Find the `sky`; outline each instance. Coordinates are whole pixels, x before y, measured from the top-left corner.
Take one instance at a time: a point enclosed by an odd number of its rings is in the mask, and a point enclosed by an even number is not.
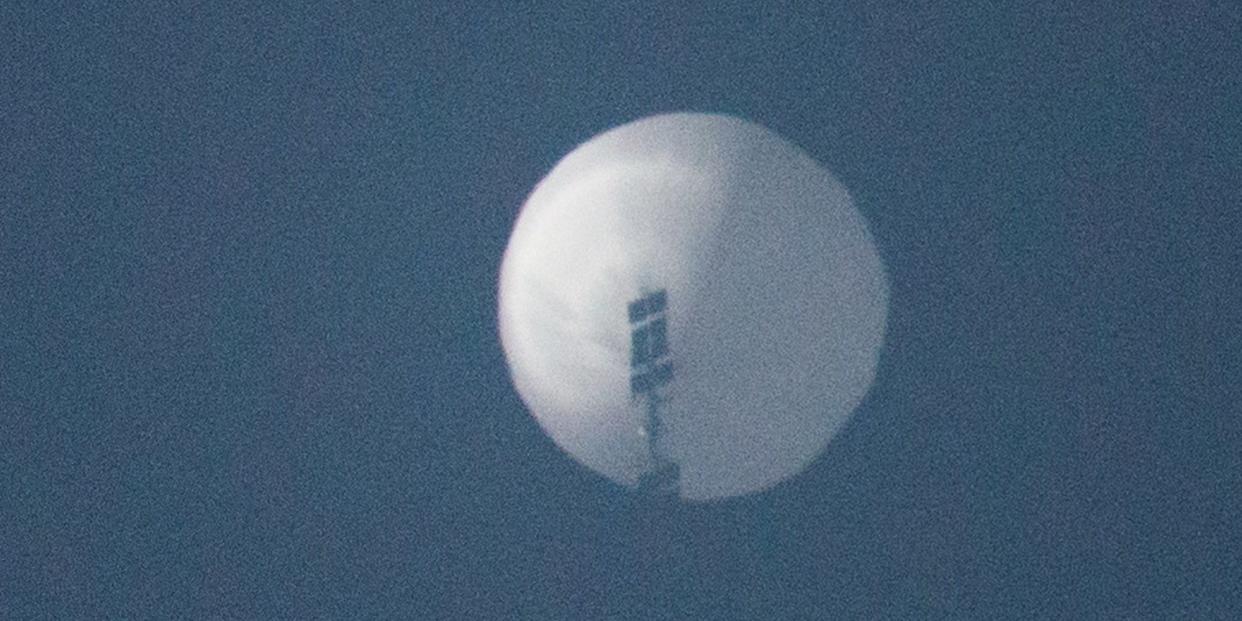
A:
[[[1238,412],[1242,127],[1242,12],[1228,2],[1129,3],[1116,7],[840,2],[809,11],[805,3],[537,3],[405,3],[368,7],[117,3],[6,3],[0,11],[0,618],[11,618],[885,618],[1230,618],[1242,609],[1242,419]],[[576,463],[544,436],[512,387],[496,327],[496,277],[509,232],[525,196],[564,154],[599,131],[670,110],[728,113],[768,127],[806,150],[849,188],[886,264],[891,290],[887,335],[873,388],[845,428],[806,472],[760,494],[705,504],[661,503],[637,497]]]

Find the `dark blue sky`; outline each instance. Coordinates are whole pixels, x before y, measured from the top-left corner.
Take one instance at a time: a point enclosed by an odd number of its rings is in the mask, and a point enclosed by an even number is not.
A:
[[[588,11],[582,2],[523,9],[449,3],[352,10],[291,5],[178,7],[35,3],[0,7],[0,617],[777,618],[1225,618],[1242,607],[1242,423],[1238,409],[1242,130],[1242,12],[1228,2],[1010,9],[845,3],[815,12],[777,2],[680,8],[624,3]],[[842,179],[868,219],[893,283],[889,331],[875,386],[849,425],[807,473],[760,495],[707,505],[649,506],[576,464],[544,437],[511,386],[496,332],[496,275],[508,233],[525,195],[564,153],[599,131],[649,114],[677,110],[728,112],[767,126],[800,145]]]

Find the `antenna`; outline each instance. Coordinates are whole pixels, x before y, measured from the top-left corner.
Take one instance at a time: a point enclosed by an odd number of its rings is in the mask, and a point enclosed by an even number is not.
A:
[[[676,495],[679,491],[679,465],[663,454],[659,442],[662,434],[661,405],[667,400],[659,393],[672,379],[672,364],[669,359],[666,312],[667,308],[667,291],[662,289],[655,292],[646,294],[628,304],[628,316],[631,327],[631,393],[645,402],[645,414],[640,430],[646,439],[651,467],[639,477],[639,490],[647,493]]]

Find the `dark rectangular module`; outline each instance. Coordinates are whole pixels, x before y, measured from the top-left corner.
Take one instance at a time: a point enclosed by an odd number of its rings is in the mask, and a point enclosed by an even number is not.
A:
[[[647,317],[664,311],[667,305],[667,299],[666,290],[662,289],[629,303],[628,308],[629,322],[634,323],[641,321]]]

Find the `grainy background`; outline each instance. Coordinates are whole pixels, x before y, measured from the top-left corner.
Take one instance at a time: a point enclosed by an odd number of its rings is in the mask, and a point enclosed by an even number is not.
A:
[[[398,3],[387,7],[325,8],[315,3],[84,3],[6,3],[0,10],[0,617],[485,618],[1223,618],[1238,614],[1242,579],[1239,280],[1242,14],[1233,3],[1124,3],[1124,8],[845,2],[809,12],[803,3],[541,3],[535,8],[496,3]],[[767,126],[800,145],[841,178],[868,219],[893,283],[888,335],[875,386],[853,420],[808,472],[761,495],[708,505],[649,506],[576,464],[543,436],[510,385],[496,331],[496,275],[509,230],[527,191],[572,147],[600,131],[649,114],[677,110],[728,112]]]

